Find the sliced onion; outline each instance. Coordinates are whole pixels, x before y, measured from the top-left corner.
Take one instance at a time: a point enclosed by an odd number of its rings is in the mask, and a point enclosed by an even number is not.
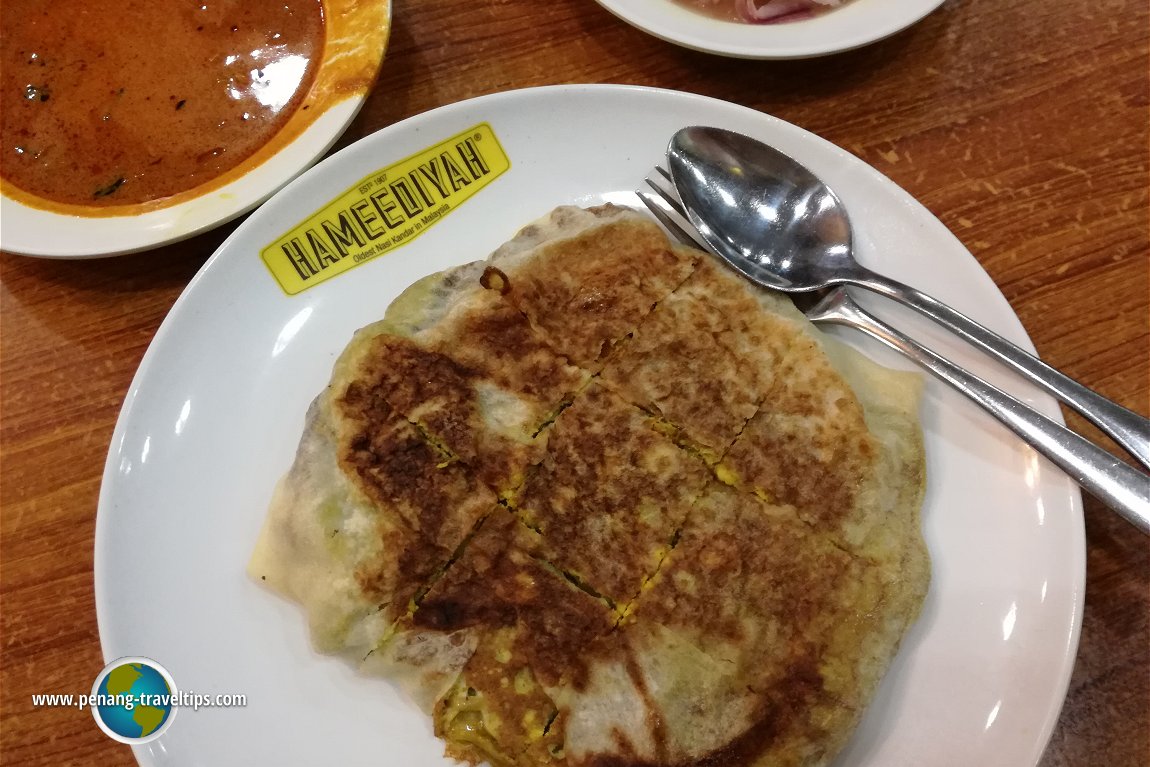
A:
[[[821,7],[831,7],[840,5],[842,0],[768,0],[764,2],[760,0],[736,0],[739,12],[743,19],[752,23],[773,23],[785,20],[792,20],[808,16],[812,10]]]

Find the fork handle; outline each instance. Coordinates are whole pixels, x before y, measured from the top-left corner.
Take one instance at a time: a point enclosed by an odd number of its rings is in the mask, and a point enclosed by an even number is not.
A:
[[[1092,494],[1100,499],[1145,534],[1150,534],[1150,477],[1124,463],[1102,449],[983,380],[955,365],[857,306],[841,288],[833,291],[806,315],[813,321],[841,324],[863,331],[902,353],[983,407]]]
[[[940,301],[914,288],[861,267],[858,271],[842,281],[868,289],[910,306],[1010,367],[1087,418],[1146,467],[1150,469],[1150,421],[1080,384],[1002,337]]]

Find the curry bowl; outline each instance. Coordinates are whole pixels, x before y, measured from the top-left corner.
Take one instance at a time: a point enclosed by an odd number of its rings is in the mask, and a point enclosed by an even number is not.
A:
[[[56,11],[55,21],[20,17],[17,2],[6,6],[5,86],[13,101],[4,105],[3,163],[0,167],[0,248],[10,253],[47,258],[89,258],[126,254],[178,241],[222,224],[254,208],[323,155],[332,146],[358,112],[376,79],[390,34],[391,0],[303,0],[295,3],[218,7],[204,3],[191,11],[142,13],[131,35],[115,21],[122,10],[86,6],[82,24],[68,11]],[[166,42],[139,44],[139,35],[154,35]]]

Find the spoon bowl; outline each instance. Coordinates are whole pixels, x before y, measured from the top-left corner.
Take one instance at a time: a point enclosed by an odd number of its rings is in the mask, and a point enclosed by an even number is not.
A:
[[[667,154],[671,175],[684,206],[708,243],[737,270],[761,285],[780,290],[798,292],[820,289],[840,281],[843,273],[858,268],[853,256],[851,227],[845,207],[831,189],[804,166],[774,148],[727,130],[692,126],[676,133]]]

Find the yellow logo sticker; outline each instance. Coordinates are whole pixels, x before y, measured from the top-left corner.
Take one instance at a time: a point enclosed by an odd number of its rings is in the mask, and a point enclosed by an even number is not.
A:
[[[373,172],[262,250],[260,256],[283,290],[292,296],[412,241],[508,169],[509,160],[490,126],[483,123],[395,164]]]

